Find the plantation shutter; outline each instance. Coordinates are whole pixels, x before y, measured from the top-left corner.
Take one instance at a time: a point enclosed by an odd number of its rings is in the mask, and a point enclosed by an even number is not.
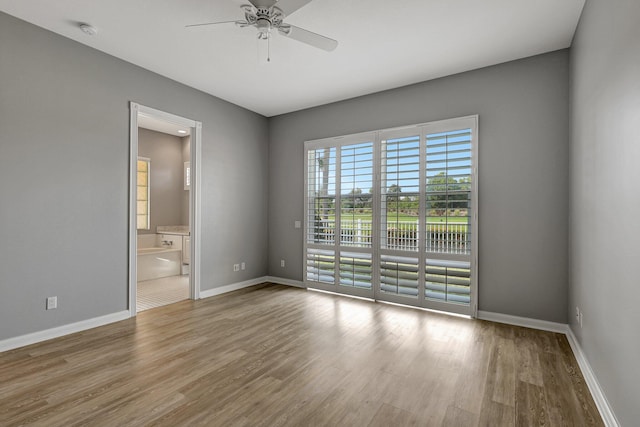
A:
[[[381,238],[380,242],[383,249],[410,251],[417,251],[419,214],[420,135],[405,137],[382,140],[381,191]]]
[[[425,294],[426,298],[434,300],[465,304],[469,304],[470,300],[470,287],[471,276],[470,263],[465,261],[451,261],[427,258],[425,271],[426,275]]]
[[[380,191],[381,196],[380,211],[380,236],[379,281],[380,298],[398,302],[405,302],[393,299],[393,296],[416,299],[419,297],[420,276],[419,271],[419,258],[415,255],[419,248],[420,210],[420,167],[421,163],[420,146],[420,134],[411,129],[398,135],[394,132],[381,138]]]
[[[320,283],[334,284],[335,255],[335,251],[310,248],[307,250],[306,271],[307,280],[308,280]]]
[[[418,297],[418,287],[419,275],[418,258],[405,257],[394,255],[381,255],[380,260],[380,287],[382,292],[392,294],[414,297]]]
[[[425,187],[426,219],[425,299],[429,300],[464,305],[470,305],[471,282],[472,216],[473,214],[471,200],[473,162],[472,131],[469,127],[441,132],[427,133],[425,137],[426,151],[426,183]]]
[[[403,304],[473,315],[476,309],[477,205],[477,117],[467,117],[383,131],[305,142],[305,271],[304,284],[309,287]]]
[[[336,168],[336,147],[325,147],[308,151],[307,156],[307,199],[306,243],[313,246],[306,249],[306,280],[321,283],[334,284],[335,280],[334,272],[335,268],[335,228]]]
[[[339,285],[344,286],[371,289],[372,275],[372,258],[370,250],[372,243],[373,186],[373,142],[344,145],[340,149],[340,236]]]

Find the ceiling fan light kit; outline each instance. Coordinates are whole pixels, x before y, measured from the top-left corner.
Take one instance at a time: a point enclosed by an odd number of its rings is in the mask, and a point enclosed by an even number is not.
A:
[[[187,25],[186,28],[199,28],[230,23],[234,23],[238,26],[243,28],[251,26],[257,29],[257,39],[270,41],[272,34],[271,30],[276,29],[278,33],[284,36],[320,49],[327,51],[334,51],[338,44],[337,40],[288,24],[284,23],[285,17],[291,14],[311,1],[312,0],[248,0],[251,4],[240,6],[244,13],[244,20],[215,22]],[[283,6],[279,8],[276,4]]]

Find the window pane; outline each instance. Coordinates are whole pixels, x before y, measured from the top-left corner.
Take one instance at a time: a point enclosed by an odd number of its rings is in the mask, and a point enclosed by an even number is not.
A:
[[[137,162],[137,192],[136,196],[137,202],[136,209],[137,207],[137,229],[149,229],[150,225],[149,212],[149,177],[150,165],[149,160],[139,158]]]
[[[336,283],[334,274],[335,268],[335,251],[325,250],[307,249],[306,274],[307,280],[323,283],[332,284]]]
[[[420,136],[410,136],[382,141],[381,198],[381,248],[399,250],[418,251],[419,207]]]
[[[373,200],[373,142],[357,144],[341,147],[341,192],[340,201],[341,205],[340,244],[344,246],[371,247],[372,216]]]
[[[336,151],[335,147],[312,150],[308,152],[308,221],[307,242],[331,245],[335,243],[335,214],[336,186]]]
[[[470,253],[471,247],[471,238],[470,219],[472,214],[471,210],[472,166],[472,136],[470,128],[453,131],[426,135],[426,186],[425,190],[426,214],[426,252],[454,253],[461,254]]]
[[[380,288],[383,293],[387,293],[412,297],[418,297],[418,258],[413,258],[401,257],[386,255],[381,255],[380,260]]]
[[[345,286],[371,289],[372,269],[372,258],[371,254],[363,253],[357,253],[341,252],[340,257],[340,285]]]
[[[140,229],[146,229],[148,228],[147,221],[147,216],[145,215],[138,215],[137,218],[137,228]]]
[[[140,170],[137,174],[137,185],[140,186],[146,186],[147,184],[147,172],[140,172]]]
[[[470,302],[471,274],[469,262],[462,262],[426,259],[426,269],[425,298],[435,300],[468,305]]]
[[[145,201],[138,201],[137,204],[137,214],[143,216],[147,214],[147,202]]]
[[[146,201],[148,200],[147,187],[143,187],[139,186],[137,188],[137,200],[140,201]]]

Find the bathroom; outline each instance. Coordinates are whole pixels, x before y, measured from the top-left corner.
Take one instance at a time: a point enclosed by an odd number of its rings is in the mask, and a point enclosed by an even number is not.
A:
[[[138,122],[137,203],[136,209],[137,229],[137,291],[136,304],[138,312],[184,300],[189,298],[190,230],[189,194],[190,190],[190,129],[139,114]]]

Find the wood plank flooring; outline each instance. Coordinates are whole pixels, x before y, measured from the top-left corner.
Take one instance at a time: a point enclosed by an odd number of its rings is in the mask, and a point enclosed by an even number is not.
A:
[[[141,313],[135,318],[0,354],[0,426],[36,425],[49,426],[176,426],[187,425],[228,426],[410,426],[602,426],[602,422],[564,335],[440,314],[275,285],[267,284],[199,301],[185,301]]]

